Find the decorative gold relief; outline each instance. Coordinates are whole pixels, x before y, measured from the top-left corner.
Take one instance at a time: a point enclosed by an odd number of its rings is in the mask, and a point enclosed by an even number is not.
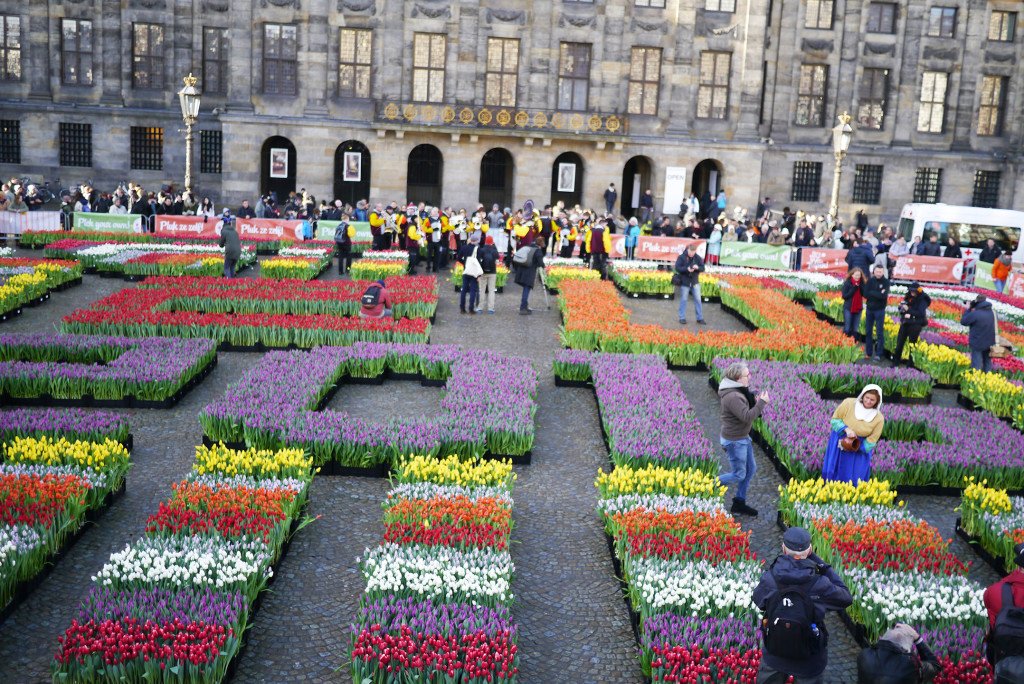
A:
[[[515,122],[516,126],[521,127],[526,127],[529,123],[529,116],[527,112],[523,111],[518,111],[515,116]]]
[[[399,112],[398,106],[394,103],[388,103],[384,110],[384,115],[387,119],[391,120],[395,120],[398,116]]]
[[[621,122],[619,118],[615,115],[611,115],[606,119],[605,125],[608,131],[614,133],[619,130],[621,126]]]
[[[443,123],[452,123],[455,119],[455,112],[453,108],[449,106],[445,106],[442,111],[441,115],[441,119]]]
[[[459,114],[459,121],[463,124],[467,125],[473,122],[474,117],[473,112],[469,107],[464,107]]]
[[[511,115],[508,111],[503,109],[497,114],[496,119],[497,123],[501,126],[506,126],[510,123],[511,119]]]

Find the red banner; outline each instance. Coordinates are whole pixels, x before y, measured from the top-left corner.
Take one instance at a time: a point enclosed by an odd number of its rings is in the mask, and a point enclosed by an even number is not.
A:
[[[153,218],[155,226],[155,233],[160,236],[173,237],[211,238],[216,240],[219,236],[222,223],[219,219],[199,216],[162,216],[158,215]]]
[[[634,255],[634,259],[641,260],[654,260],[674,262],[690,243],[698,243],[698,253],[702,258],[706,258],[706,241],[683,238],[640,236],[637,240],[637,244]],[[625,240],[624,236],[617,234],[611,237],[612,248],[610,258],[620,258],[626,256]]]
[[[1017,272],[1011,272],[1008,277],[1004,289],[1004,293],[1014,297],[1024,298],[1024,274]]]
[[[958,284],[962,282],[966,260],[941,257],[935,257],[912,255],[898,257],[891,275],[892,280],[919,281]]]
[[[236,223],[236,229],[241,239],[284,239],[301,241],[303,237],[303,221],[297,220],[271,219],[253,219],[237,218]]]
[[[834,273],[838,271],[845,273],[848,269],[846,261],[847,250],[836,249],[801,247],[800,252],[800,263],[799,270],[804,271],[823,273]]]

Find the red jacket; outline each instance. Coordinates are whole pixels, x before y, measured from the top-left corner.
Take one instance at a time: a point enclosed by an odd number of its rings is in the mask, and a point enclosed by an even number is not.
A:
[[[990,628],[994,627],[996,618],[1002,607],[1002,586],[1007,583],[1011,583],[1014,603],[1017,607],[1024,607],[1024,571],[1017,569],[985,590],[983,598],[989,616]]]
[[[378,304],[372,307],[362,306],[360,314],[366,317],[375,318],[382,318],[384,310],[391,308],[392,303],[388,289],[385,287],[381,287]]]

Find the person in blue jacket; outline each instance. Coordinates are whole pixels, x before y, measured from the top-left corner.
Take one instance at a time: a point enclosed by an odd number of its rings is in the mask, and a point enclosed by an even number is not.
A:
[[[991,373],[992,366],[990,354],[990,349],[996,342],[996,315],[989,300],[980,293],[962,316],[960,324],[969,327],[968,345],[971,352],[971,368]]]
[[[631,260],[634,259],[635,251],[640,233],[639,223],[636,217],[631,217],[626,230],[625,238],[626,258]]]

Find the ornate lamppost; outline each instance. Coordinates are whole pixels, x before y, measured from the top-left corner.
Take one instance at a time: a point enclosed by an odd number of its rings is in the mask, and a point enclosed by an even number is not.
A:
[[[832,129],[835,166],[833,184],[829,211],[834,221],[838,222],[839,210],[839,191],[843,162],[850,147],[854,131],[850,123],[852,118],[847,111],[838,116],[839,124]]]
[[[186,136],[185,140],[186,146],[185,171],[184,183],[186,192],[191,193],[192,154],[193,138],[192,127],[197,122],[200,105],[200,95],[196,88],[197,79],[191,73],[183,79],[184,87],[178,93],[182,116],[186,127]]]

